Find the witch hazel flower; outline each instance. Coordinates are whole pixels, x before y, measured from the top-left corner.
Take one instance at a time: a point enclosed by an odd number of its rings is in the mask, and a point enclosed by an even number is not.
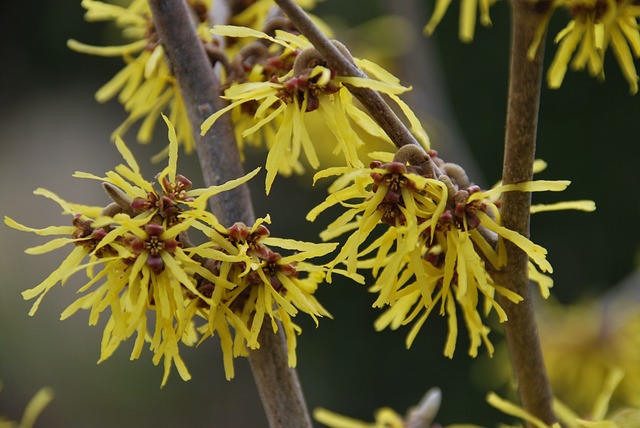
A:
[[[588,69],[589,75],[604,80],[604,59],[608,50],[612,52],[629,86],[631,94],[637,94],[639,79],[634,61],[640,57],[640,32],[638,21],[640,14],[640,3],[636,0],[533,0],[528,2],[532,8],[544,14],[537,29],[527,55],[530,60],[534,59],[546,35],[550,20],[556,11],[563,11],[571,17],[568,23],[555,37],[554,41],[558,48],[547,72],[547,81],[550,88],[556,89],[560,87],[569,68],[576,70]],[[479,9],[481,25],[491,26],[489,10],[496,0],[460,0],[460,39],[465,42],[472,42]],[[452,2],[451,0],[437,0],[431,17],[424,30],[425,34],[431,35],[444,16]]]
[[[546,31],[548,23],[555,10],[567,10],[572,20],[554,37],[558,48],[547,74],[548,85],[552,88],[560,88],[569,65],[574,70],[587,69],[591,75],[603,79],[604,75],[604,58],[608,49],[612,51],[629,86],[632,94],[638,93],[638,77],[634,60],[640,57],[640,31],[637,20],[640,16],[640,5],[637,1],[621,0],[556,0],[551,2],[551,6],[537,33],[528,53],[530,59],[534,57]]]
[[[435,387],[430,389],[417,404],[408,409],[405,415],[401,415],[389,407],[378,408],[375,412],[375,420],[372,424],[339,414],[321,407],[314,409],[313,416],[315,420],[328,427],[333,428],[418,428],[437,427],[442,426],[434,421],[436,417],[442,401],[442,394],[439,388]],[[471,428],[480,428],[474,425],[462,424],[454,424],[446,427]]]
[[[166,110],[172,123],[176,124],[178,141],[188,155],[194,150],[195,144],[183,100],[155,27],[148,4],[146,0],[128,0],[122,2],[83,0],[80,5],[86,10],[85,19],[91,22],[113,22],[121,32],[124,39],[130,42],[117,46],[93,46],[71,39],[67,43],[69,48],[80,53],[109,57],[121,57],[126,64],[116,75],[96,92],[95,97],[98,102],[104,103],[116,97],[128,113],[128,117],[113,133],[113,137],[124,134],[135,123],[140,122],[137,138],[140,143],[150,143],[154,129],[161,112]],[[204,46],[213,47],[213,41],[209,32],[209,10],[211,6],[211,0],[191,0],[187,1],[197,20],[198,33]],[[156,156],[157,161],[166,156],[168,148]]]
[[[280,21],[285,18],[279,16],[273,17],[274,4],[272,0],[251,0],[234,6],[232,10],[232,15],[229,20],[229,24],[251,28],[263,31],[265,26],[270,25],[275,21]],[[298,5],[305,10],[306,14],[310,14],[309,10],[313,9],[319,0],[294,0]],[[317,16],[313,16],[316,23],[324,29],[322,30],[328,30],[328,26],[321,21]],[[238,43],[241,41],[237,40],[234,42]]]
[[[375,64],[368,61],[353,59],[371,78],[338,76],[304,37],[281,30],[275,30],[274,36],[249,28],[233,26],[216,26],[212,32],[217,35],[238,38],[253,38],[259,41],[240,50],[231,63],[235,65],[229,73],[223,98],[231,103],[205,120],[201,128],[203,135],[224,113],[231,112],[239,141],[258,138],[269,150],[266,162],[266,190],[268,194],[277,173],[287,175],[302,171],[302,154],[312,169],[319,169],[320,163],[316,148],[322,142],[337,141],[333,154],[343,156],[345,164],[356,169],[363,166],[356,151],[363,143],[356,129],[363,130],[375,136],[388,140],[378,125],[356,105],[350,92],[344,88],[346,84],[374,89],[390,96],[408,116],[413,131],[424,144],[428,145],[427,137],[415,116],[397,96],[410,89],[400,85],[398,79]],[[320,126],[320,131],[310,132],[309,128],[310,120]],[[351,56],[343,45],[336,44],[350,59]]]
[[[615,391],[624,377],[624,371],[617,367],[611,367],[605,381],[589,413],[585,415],[579,415],[555,397],[553,404],[553,409],[559,421],[551,424],[545,423],[516,404],[504,399],[493,393],[487,394],[487,403],[506,414],[520,419],[530,426],[538,428],[559,428],[563,427],[578,428],[634,428],[640,426],[640,409],[636,406],[620,408],[614,411],[610,410],[611,399]]]
[[[191,189],[191,181],[177,173],[178,139],[174,128],[167,117],[163,117],[169,129],[169,163],[156,177],[155,184],[146,180],[132,154],[121,140],[117,138],[116,145],[125,161],[103,177],[85,173],[75,173],[75,177],[99,180],[113,201],[104,208],[68,203],[47,190],[39,189],[35,192],[57,202],[72,219],[70,226],[52,226],[41,229],[29,228],[6,216],[4,221],[9,227],[46,236],[61,235],[46,244],[26,250],[31,254],[40,254],[70,244],[74,247],[59,267],[37,286],[22,293],[25,299],[36,299],[29,315],[34,315],[44,296],[58,284],[64,285],[74,274],[84,273],[86,282],[77,291],[82,295],[62,313],[61,318],[65,319],[81,309],[89,310],[89,325],[96,325],[102,312],[110,312],[103,334],[99,362],[109,358],[124,341],[135,335],[136,339],[131,354],[132,359],[137,359],[148,342],[156,365],[163,361],[164,369],[163,386],[174,364],[183,380],[190,380],[190,375],[179,353],[179,342],[192,346],[197,342],[197,333],[186,309],[194,297],[208,299],[197,290],[195,277],[216,281],[216,277],[197,259],[190,256],[184,249],[190,242],[186,234],[202,214],[209,197],[238,186],[256,175],[258,170],[222,185],[201,189]]]
[[[309,263],[308,259],[324,256],[334,250],[337,245],[333,243],[317,244],[288,239],[272,237],[266,225],[271,221],[269,216],[258,219],[252,227],[239,222],[228,228],[222,228],[212,215],[205,214],[198,226],[210,240],[203,244],[188,249],[189,254],[206,259],[217,281],[211,281],[203,277],[196,285],[198,292],[206,297],[193,302],[190,306],[191,311],[208,322],[197,329],[204,339],[217,334],[220,338],[224,359],[225,374],[229,380],[234,376],[233,358],[240,356],[247,356],[250,349],[260,348],[259,337],[261,331],[266,328],[277,332],[281,322],[287,342],[289,366],[296,367],[296,337],[302,330],[291,320],[300,312],[308,314],[318,326],[318,317],[331,316],[313,295],[320,283],[324,280],[326,268]],[[294,253],[287,255],[274,251],[276,247]]]
[[[347,274],[354,274],[361,269],[370,269],[375,281],[369,290],[379,295],[373,306],[388,307],[374,325],[377,330],[414,323],[405,341],[409,348],[433,309],[449,319],[449,332],[444,351],[445,356],[452,357],[456,346],[458,310],[462,313],[470,339],[469,355],[476,356],[479,346],[484,343],[490,355],[493,350],[483,318],[494,310],[502,323],[508,319],[498,301],[497,294],[517,304],[523,298],[493,280],[491,273],[505,266],[507,262],[504,242],[508,240],[522,249],[531,261],[532,279],[540,278],[541,294],[548,296],[549,281],[536,268],[543,272],[551,272],[552,268],[546,258],[546,250],[523,236],[501,225],[497,196],[508,191],[560,191],[568,187],[569,181],[537,181],[501,186],[485,191],[471,183],[463,169],[456,165],[444,163],[433,150],[428,153],[416,146],[404,146],[396,154],[374,153],[378,160],[371,163],[370,168],[350,171],[345,168],[327,169],[316,174],[316,179],[337,175],[341,176],[329,188],[330,194],[325,201],[309,212],[307,219],[313,221],[322,211],[337,205],[345,207],[346,211],[327,227],[321,236],[325,241],[344,234],[350,234],[339,253],[329,266],[346,265]],[[385,229],[381,234],[373,234],[377,228]]]

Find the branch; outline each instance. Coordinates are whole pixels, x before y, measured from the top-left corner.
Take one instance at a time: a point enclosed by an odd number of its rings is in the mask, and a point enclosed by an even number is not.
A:
[[[268,422],[270,427],[303,428],[311,428],[312,424],[300,384],[295,369],[288,367],[288,356],[283,326],[279,323],[278,332],[274,334],[270,328],[271,320],[266,318],[258,338],[260,349],[250,351],[249,360],[254,377],[263,405],[267,411]]]
[[[149,0],[156,28],[178,83],[189,117],[205,182],[207,186],[220,184],[244,175],[229,114],[219,119],[205,136],[200,136],[200,126],[205,119],[223,106],[223,101],[219,98],[220,86],[199,38],[189,9],[184,0]],[[296,371],[287,365],[287,344],[282,334],[276,334],[264,327],[259,336],[260,349],[249,351],[249,360],[270,426],[298,428],[312,427]],[[251,226],[255,219],[248,188],[244,185],[231,191],[223,193],[211,200],[212,210],[222,224],[229,226],[239,220]],[[264,326],[272,325],[268,319]]]
[[[532,3],[521,0],[511,0],[512,28],[511,62],[503,171],[503,184],[510,184],[532,180],[542,73],[543,52],[541,47],[533,61],[527,60],[527,51],[532,42],[536,30],[545,15],[545,3]],[[525,410],[550,425],[555,421],[552,406],[552,395],[545,368],[538,334],[528,276],[528,256],[512,243],[506,241],[508,265],[494,275],[495,282],[503,285],[525,298],[517,305],[504,298],[500,299],[500,304],[506,311],[509,320],[505,324],[505,331],[522,403]],[[531,194],[524,192],[507,192],[502,195],[501,215],[503,226],[528,237],[531,200]]]
[[[403,95],[407,103],[417,112],[424,113],[430,117],[431,126],[438,132],[438,142],[437,151],[440,158],[463,166],[469,177],[473,177],[473,182],[481,185],[487,181],[483,176],[477,160],[471,151],[468,143],[460,132],[460,126],[452,111],[450,98],[444,83],[444,71],[439,60],[438,47],[432,38],[418,36],[407,52],[403,53],[397,60],[405,80],[411,82],[412,90]],[[388,13],[402,17],[413,28],[421,29],[424,25],[424,19],[426,15],[425,2],[421,0],[385,0],[383,3]]]
[[[330,68],[336,71],[337,75],[357,77],[367,77],[357,66],[344,56],[331,40],[327,38],[302,9],[292,0],[274,0],[298,29],[314,46],[327,62]],[[384,100],[380,94],[374,90],[346,85],[351,93],[366,107],[370,114],[387,134],[391,140],[398,148],[410,144],[419,145],[415,138]]]
[[[156,28],[176,79],[189,116],[204,180],[207,186],[222,184],[232,179],[238,178],[244,174],[230,119],[217,121],[205,136],[200,136],[200,124],[208,117],[224,106],[224,101],[219,97],[220,85],[214,74],[195,27],[191,12],[183,0],[149,0]],[[215,196],[211,200],[212,210],[222,225],[228,226],[239,221],[253,225],[255,218],[248,187],[243,185]]]

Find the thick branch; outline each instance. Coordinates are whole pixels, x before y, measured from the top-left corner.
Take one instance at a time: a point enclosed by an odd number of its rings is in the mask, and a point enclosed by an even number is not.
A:
[[[204,179],[206,185],[219,185],[244,174],[231,123],[229,119],[217,121],[209,132],[204,136],[200,136],[200,125],[208,117],[224,105],[219,97],[220,85],[214,74],[201,42],[197,35],[191,12],[183,0],[150,0],[149,2],[154,18],[154,22],[162,44],[169,59],[189,116]],[[223,225],[230,226],[238,220],[251,225],[255,220],[248,187],[244,185],[231,191],[225,192],[213,197],[211,201],[212,210]]]
[[[357,77],[367,77],[361,70],[341,53],[331,40],[327,38],[300,7],[292,0],[274,0],[303,35],[310,41],[327,62],[329,66],[339,75]],[[346,85],[351,93],[366,107],[370,114],[388,135],[393,143],[399,148],[405,145],[412,144],[419,145],[415,138],[384,100],[379,93],[374,90]]]
[[[149,0],[155,25],[179,86],[190,120],[206,185],[217,185],[244,175],[229,115],[221,117],[205,136],[200,136],[200,126],[207,117],[222,107],[223,103],[219,97],[220,85],[205,54],[201,41],[197,35],[190,11],[184,0]],[[271,427],[284,427],[299,428],[312,427],[296,371],[288,367],[286,342],[282,334],[274,334],[268,327],[272,324],[268,319],[259,337],[260,349],[250,352],[249,358],[256,383]],[[249,225],[253,224],[255,219],[248,188],[244,186],[224,193],[212,200],[212,209],[222,224],[229,226],[234,222],[241,221]]]
[[[512,0],[512,33],[511,62],[503,173],[504,184],[517,183],[532,180],[542,72],[542,47],[533,61],[527,60],[527,52],[536,31],[544,16],[539,4],[521,0]],[[495,281],[524,297],[524,301],[516,305],[504,298],[499,302],[508,315],[505,330],[523,407],[529,412],[550,425],[555,419],[552,409],[552,395],[545,368],[538,334],[528,276],[528,256],[521,250],[507,240],[508,265],[495,275]],[[507,192],[502,195],[501,217],[504,226],[528,237],[531,195],[525,192]]]
[[[288,357],[286,345],[286,340],[283,327],[279,323],[279,331],[275,335],[271,329],[271,320],[266,318],[258,339],[261,349],[250,351],[249,361],[264,406],[267,410],[267,415],[270,427],[297,428],[311,428],[312,424],[298,378],[295,369],[288,367]]]

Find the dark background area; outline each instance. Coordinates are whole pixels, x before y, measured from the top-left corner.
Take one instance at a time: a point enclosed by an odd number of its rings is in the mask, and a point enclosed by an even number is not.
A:
[[[152,366],[149,351],[136,362],[127,361],[133,342],[124,344],[109,360],[97,366],[102,328],[87,327],[87,315],[82,312],[60,323],[59,314],[74,298],[74,281],[52,290],[33,319],[26,315],[32,303],[23,301],[20,292],[39,283],[65,257],[67,249],[38,257],[23,254],[24,248],[43,243],[44,239],[0,226],[0,379],[5,384],[0,396],[0,413],[17,420],[30,397],[43,385],[53,386],[57,396],[38,422],[38,427],[173,427],[261,427],[267,424],[245,359],[236,360],[236,379],[225,382],[217,339],[206,341],[200,348],[183,350],[194,380],[184,383],[174,371],[165,389],[159,389],[163,368]],[[65,223],[56,204],[31,194],[36,187],[43,186],[67,199],[97,205],[106,201],[97,183],[70,177],[76,169],[100,175],[121,161],[108,136],[125,117],[116,102],[98,106],[92,94],[122,66],[120,60],[76,54],[65,47],[68,37],[95,44],[109,43],[109,27],[84,22],[80,2],[36,1],[6,3],[0,24],[3,58],[0,70],[0,186],[1,213],[33,227]],[[549,250],[556,285],[553,292],[559,301],[567,303],[606,291],[632,272],[638,261],[640,189],[637,185],[639,142],[637,126],[640,98],[631,96],[612,54],[606,59],[604,84],[582,72],[568,72],[561,90],[543,89],[537,154],[550,165],[540,179],[569,179],[574,183],[563,194],[535,195],[534,202],[551,202],[573,199],[594,199],[599,207],[595,213],[540,213],[532,219],[532,238]],[[475,362],[466,355],[465,329],[461,327],[456,354],[451,361],[442,356],[447,323],[433,314],[409,351],[403,344],[408,329],[376,333],[371,326],[380,312],[370,307],[375,297],[356,284],[340,281],[321,286],[317,296],[335,318],[322,320],[318,329],[302,315],[297,320],[304,329],[298,345],[298,370],[310,408],[321,406],[365,420],[372,420],[374,409],[387,405],[402,413],[434,385],[443,390],[443,404],[437,420],[444,425],[467,422],[492,426],[505,419],[483,402],[487,391],[472,380]],[[380,41],[391,51],[405,52],[406,58],[382,58],[386,66],[426,62],[425,74],[415,76],[418,67],[396,67],[393,72],[410,77],[416,91],[410,100],[423,115],[434,148],[476,173],[476,181],[491,185],[500,178],[508,72],[509,14],[505,1],[492,7],[493,29],[478,27],[474,43],[466,46],[457,39],[458,6],[456,1],[433,37],[426,41],[421,35],[432,1],[417,2],[422,11],[411,16],[420,26],[373,26],[364,24],[387,12],[392,1],[326,0],[314,12],[335,24],[357,57]],[[313,241],[331,218],[326,215],[309,225],[303,215],[326,196],[322,186],[310,193],[308,176],[287,180],[278,178],[271,196],[265,200],[261,179],[252,183],[257,216],[272,214],[272,235]],[[137,146],[132,132],[126,139],[149,178],[158,170],[145,161],[166,144],[164,128],[157,131],[157,145]],[[181,156],[179,168],[193,178],[198,176],[197,159]],[[553,35],[564,25],[565,16],[554,17],[550,27]],[[548,41],[546,63],[551,60],[556,48]],[[495,344],[502,340],[499,326],[491,335]],[[255,156],[250,165],[263,162]]]

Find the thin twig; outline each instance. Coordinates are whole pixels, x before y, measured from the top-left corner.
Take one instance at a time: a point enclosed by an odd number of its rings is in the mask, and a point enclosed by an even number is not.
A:
[[[409,47],[407,51],[402,53],[397,59],[402,75],[411,85],[413,89],[404,95],[406,101],[414,111],[422,113],[428,118],[425,127],[431,126],[432,130],[437,134],[438,142],[437,151],[440,158],[463,166],[469,177],[473,177],[474,184],[484,185],[487,181],[484,177],[477,160],[472,153],[468,143],[460,131],[460,127],[452,111],[450,97],[447,92],[442,65],[438,59],[439,55],[437,44],[432,37],[422,37],[422,30],[426,13],[425,7],[426,2],[419,0],[385,0],[383,4],[385,9],[393,16],[398,16],[407,21],[412,33],[417,33],[415,40]]]
[[[543,52],[541,47],[534,60],[527,59],[527,51],[533,39],[535,32],[544,16],[543,3],[538,4],[520,0],[511,0],[512,28],[511,62],[503,173],[503,183],[508,184],[532,180],[542,73]],[[549,425],[556,420],[552,408],[552,395],[545,368],[538,334],[528,276],[528,256],[521,250],[507,240],[507,253],[508,265],[501,271],[495,274],[495,282],[504,286],[524,297],[524,301],[516,305],[504,298],[499,301],[509,317],[504,326],[523,408]],[[504,226],[528,237],[531,200],[530,192],[506,192],[502,197],[501,217]]]
[[[357,77],[368,77],[357,66],[344,56],[331,40],[327,38],[302,9],[292,0],[274,0],[285,13],[298,29],[314,46],[327,62],[329,66],[339,75]],[[418,145],[416,139],[388,105],[378,92],[367,88],[363,88],[346,85],[351,93],[366,107],[370,114],[388,135],[393,143],[399,148],[405,145],[412,144]]]
[[[217,185],[241,176],[243,172],[232,126],[228,115],[218,120],[206,135],[200,136],[200,126],[205,119],[223,106],[223,101],[219,98],[220,86],[198,36],[187,5],[184,0],[148,0],[161,42],[169,59],[187,109],[206,185]],[[287,345],[282,333],[283,329],[281,325],[277,335],[265,326],[259,336],[260,349],[249,352],[249,360],[269,424],[272,428],[281,427],[299,428],[312,427],[296,371],[287,364]],[[243,186],[232,191],[223,193],[212,201],[212,210],[222,224],[227,225],[240,221],[250,225],[256,221],[248,189]],[[269,327],[272,323],[268,320],[263,324]]]

